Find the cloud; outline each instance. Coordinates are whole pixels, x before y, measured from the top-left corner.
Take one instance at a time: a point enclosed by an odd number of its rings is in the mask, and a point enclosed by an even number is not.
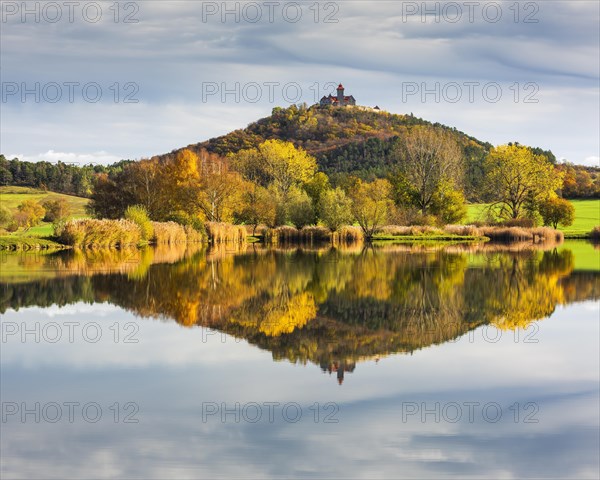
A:
[[[157,2],[138,2],[137,23],[123,23],[125,12],[116,23],[112,11],[106,11],[98,23],[83,22],[79,13],[73,23],[22,22],[13,14],[3,26],[3,80],[31,88],[37,81],[42,87],[50,82],[98,82],[104,94],[98,104],[86,103],[78,91],[74,103],[68,103],[66,94],[57,104],[21,100],[21,95],[11,95],[3,105],[1,136],[3,152],[21,152],[25,158],[43,158],[50,150],[91,159],[106,151],[107,158],[138,158],[163,152],[223,134],[269,114],[273,106],[291,103],[279,93],[275,101],[235,102],[230,95],[225,102],[202,99],[202,82],[214,82],[227,87],[254,82],[301,83],[306,95],[300,100],[314,103],[316,96],[309,93],[310,85],[319,84],[319,95],[325,83],[342,81],[361,104],[378,105],[396,113],[412,111],[434,121],[442,121],[486,141],[496,142],[505,138],[550,149],[576,163],[584,163],[600,149],[598,134],[599,6],[597,2],[554,2],[507,4],[503,3],[500,21],[491,22],[482,11],[484,4],[477,6],[471,22],[465,4],[460,21],[454,22],[443,11],[445,2],[340,2],[320,3],[317,10],[304,4],[299,22],[286,21],[282,4],[276,7],[271,20],[263,2],[261,20],[250,23],[243,3],[233,3],[239,12],[222,17],[223,2],[215,2],[219,12],[206,16],[207,2],[178,2],[168,7]],[[499,82],[505,89],[530,82],[539,86],[541,106],[527,109],[520,105],[493,105],[479,99],[474,104],[406,105],[398,101],[402,82]],[[137,104],[123,104],[125,83],[135,83]],[[408,16],[406,9],[417,6],[417,13]],[[443,13],[435,18],[425,8]],[[114,84],[119,94],[119,102],[114,102]]]

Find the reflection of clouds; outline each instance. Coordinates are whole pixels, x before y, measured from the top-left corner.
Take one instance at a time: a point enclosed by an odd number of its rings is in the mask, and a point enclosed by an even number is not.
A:
[[[39,478],[83,478],[94,472],[94,477],[156,478],[400,478],[426,478],[475,476],[479,478],[597,478],[598,440],[597,392],[574,392],[570,395],[540,398],[540,424],[514,424],[507,409],[507,420],[494,424],[483,422],[479,416],[474,423],[401,422],[399,405],[404,401],[497,401],[507,408],[515,399],[521,400],[519,391],[509,388],[470,394],[440,391],[434,395],[378,398],[341,405],[339,424],[314,423],[309,415],[296,424],[260,422],[256,424],[238,423],[201,422],[200,410],[189,403],[185,408],[169,409],[169,393],[164,391],[148,402],[152,403],[138,425],[117,425],[106,423],[91,425],[7,425],[3,438],[3,474],[7,477]],[[573,417],[582,409],[591,416],[585,426]],[[45,445],[44,450],[34,452],[33,445]],[[311,403],[305,403],[302,408],[307,412]]]
[[[269,353],[242,342],[222,341],[218,334],[203,344],[201,329],[186,329],[172,322],[138,319],[117,309],[100,318],[81,304],[72,305],[72,311],[85,312],[86,319],[109,324],[134,320],[140,324],[140,345],[45,345],[2,344],[2,401],[35,402],[96,401],[105,408],[105,418],[98,423],[19,424],[11,421],[2,425],[3,478],[82,478],[91,475],[100,478],[312,478],[396,478],[400,475],[413,478],[454,477],[522,478],[527,477],[594,478],[597,474],[598,450],[598,365],[588,362],[597,355],[599,325],[587,302],[560,309],[540,324],[539,344],[515,343],[510,335],[493,344],[465,339],[415,352],[412,356],[398,355],[360,364],[342,387],[314,367],[272,361]],[[300,402],[304,418],[296,424],[283,423],[279,413],[274,424],[263,421],[256,424],[210,421],[202,424],[202,403],[269,402]],[[482,420],[481,408],[476,407],[473,424],[465,417],[456,423],[428,421],[422,424],[418,415],[402,421],[402,402],[426,403],[498,402],[504,411],[501,421],[492,424]],[[115,402],[140,404],[139,424],[114,424],[106,408]],[[335,401],[340,407],[337,424],[314,423],[310,406]],[[511,407],[517,401],[521,407],[528,402],[538,403],[537,424],[514,423]],[[22,309],[18,315],[9,311],[2,319],[48,320],[38,309]]]

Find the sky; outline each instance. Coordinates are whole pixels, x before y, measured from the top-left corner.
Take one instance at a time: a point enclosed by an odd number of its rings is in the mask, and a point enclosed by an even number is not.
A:
[[[222,135],[269,115],[273,107],[305,102],[310,105],[342,83],[359,105],[376,106],[393,113],[410,113],[433,122],[439,122],[496,145],[512,141],[552,150],[558,158],[585,165],[600,165],[600,49],[599,44],[600,2],[581,0],[437,2],[365,1],[277,1],[253,2],[145,1],[131,2],[80,1],[71,3],[60,0],[36,2],[1,1],[0,62],[1,87],[0,152],[9,158],[105,164],[124,159],[141,159]]]

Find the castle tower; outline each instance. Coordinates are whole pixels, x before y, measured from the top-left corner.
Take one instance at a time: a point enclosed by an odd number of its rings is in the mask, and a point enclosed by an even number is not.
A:
[[[344,105],[344,88],[342,84],[340,83],[337,88],[337,95],[338,105],[340,106]]]

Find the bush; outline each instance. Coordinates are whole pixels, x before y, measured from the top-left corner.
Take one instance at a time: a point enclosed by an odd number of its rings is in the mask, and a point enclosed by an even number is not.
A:
[[[142,240],[148,243],[153,237],[154,233],[154,229],[147,212],[146,208],[140,205],[134,205],[126,208],[125,212],[125,219],[129,220],[139,226]]]
[[[600,225],[598,225],[593,228],[590,234],[591,239],[595,241],[600,241]]]
[[[8,208],[5,207],[0,205],[0,227],[4,227],[10,224],[13,220],[13,216],[11,212]]]
[[[70,212],[70,208],[68,204],[64,198],[60,198],[52,201],[51,199],[45,201],[42,205],[46,212],[44,217],[44,221],[53,223],[65,219],[69,216]]]
[[[431,208],[431,212],[438,217],[440,224],[453,224],[461,222],[467,215],[467,210],[466,201],[463,194],[460,190],[449,188],[443,188],[434,195]]]

